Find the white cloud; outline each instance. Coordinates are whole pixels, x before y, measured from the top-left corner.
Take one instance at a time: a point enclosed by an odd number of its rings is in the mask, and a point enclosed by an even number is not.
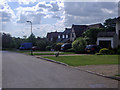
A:
[[[71,26],[71,24],[88,24],[100,22],[103,22],[104,20],[112,17],[112,18],[117,16],[117,3],[107,2],[65,2],[64,5],[65,9],[64,7],[65,13],[65,25],[67,26]]]
[[[3,22],[13,21],[15,19],[13,18],[17,18],[16,17],[13,11],[6,1],[5,1],[1,3],[0,4],[0,11],[2,19],[2,23]]]
[[[113,12],[114,11],[104,8],[101,9],[103,13],[105,13],[112,14]]]

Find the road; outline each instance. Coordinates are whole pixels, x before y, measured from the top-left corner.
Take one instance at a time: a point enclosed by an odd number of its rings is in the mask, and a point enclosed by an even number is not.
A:
[[[117,88],[118,86],[118,81],[112,79],[106,78],[88,73],[86,72],[77,70],[73,68],[50,62],[35,58],[35,57],[12,52],[9,52],[3,51],[2,56],[2,87],[5,88]]]

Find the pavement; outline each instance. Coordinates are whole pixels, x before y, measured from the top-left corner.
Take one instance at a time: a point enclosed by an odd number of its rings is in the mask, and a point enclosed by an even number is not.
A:
[[[7,52],[3,51],[2,56],[2,88],[118,88],[118,81],[116,80],[111,79],[95,75],[82,71],[80,71],[74,68],[68,67],[58,64],[42,60],[35,57],[12,52]]]

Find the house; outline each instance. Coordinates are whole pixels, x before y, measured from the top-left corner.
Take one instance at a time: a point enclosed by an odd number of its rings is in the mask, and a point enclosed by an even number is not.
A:
[[[117,42],[118,44],[116,45],[120,46],[120,17],[118,17],[116,21],[116,30],[117,38]]]
[[[65,31],[58,35],[58,38],[57,42],[66,43],[70,43],[70,40],[71,28],[65,28]]]
[[[74,25],[73,23],[72,28],[72,29],[70,37],[70,41],[72,41],[72,42],[77,38],[82,36],[82,33],[89,29],[94,28],[104,28],[104,26],[100,23],[96,24],[88,25]]]
[[[58,38],[58,36],[63,32],[59,32],[55,31],[56,32],[47,33],[47,38],[49,41],[56,42],[56,41]]]
[[[65,31],[63,32],[55,32],[47,33],[47,37],[49,41],[59,42],[64,43],[71,43],[77,38],[82,36],[82,33],[89,29],[94,28],[103,28],[103,25],[100,23],[96,24],[90,25],[75,25],[73,24],[71,28],[65,28]]]
[[[88,25],[88,29],[95,28],[100,28],[98,29],[103,28],[105,27],[100,23],[96,24]]]
[[[117,48],[120,44],[120,18],[119,16],[116,20],[116,32],[102,32],[98,33],[97,41],[97,45],[98,45],[104,48],[111,48],[109,47],[113,48]]]
[[[114,32],[100,32],[99,34],[98,32],[97,45],[98,45],[102,47],[103,48],[116,48],[117,46],[116,38],[117,40],[117,34]]]

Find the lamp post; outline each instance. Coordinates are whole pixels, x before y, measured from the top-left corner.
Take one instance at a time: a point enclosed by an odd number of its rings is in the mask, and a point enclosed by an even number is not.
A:
[[[32,22],[30,21],[25,21],[28,22],[31,24],[31,36],[32,34]],[[31,48],[31,55],[33,55],[32,46]]]

